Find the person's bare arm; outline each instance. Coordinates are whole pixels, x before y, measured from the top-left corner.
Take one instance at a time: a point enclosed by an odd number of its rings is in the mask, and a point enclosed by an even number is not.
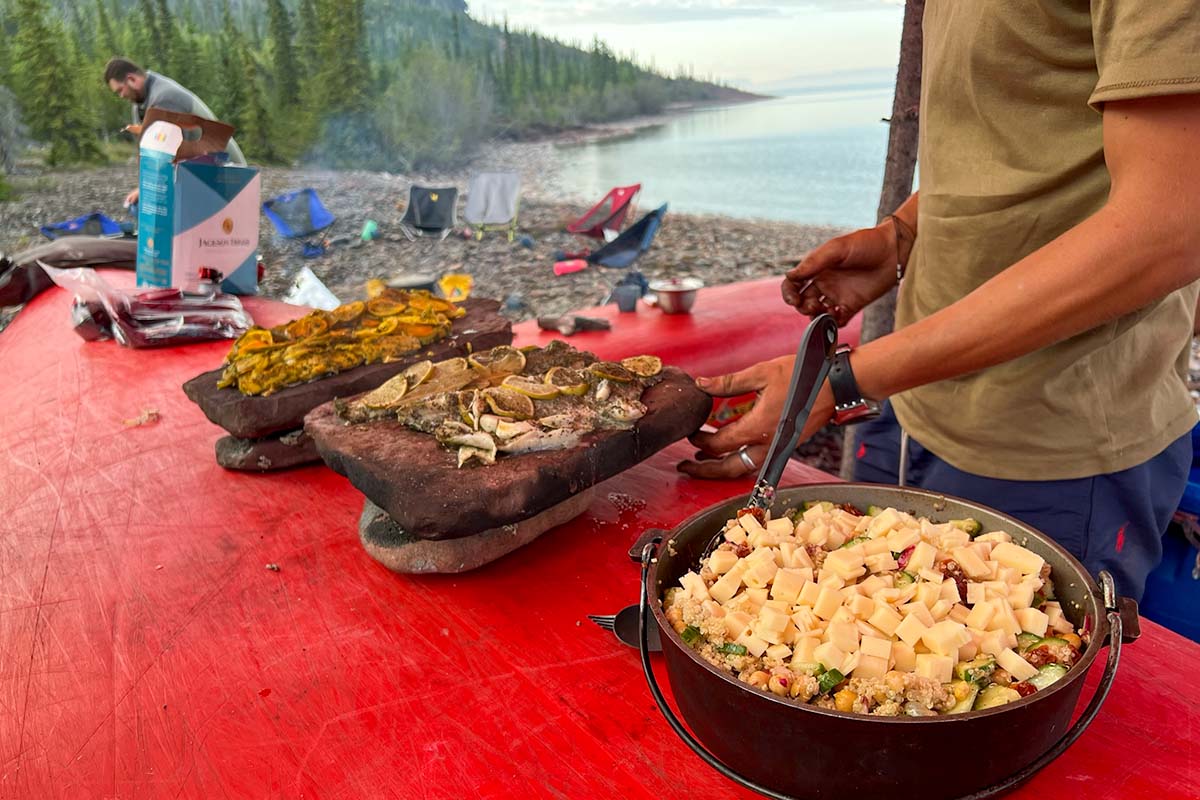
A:
[[[1111,102],[1104,109],[1104,152],[1113,183],[1108,200],[1098,212],[996,276],[967,296],[927,318],[859,347],[851,356],[859,388],[870,398],[881,399],[914,387],[967,374],[1024,355],[1134,311],[1200,278],[1200,94]],[[761,390],[758,412],[712,434],[697,434],[692,441],[710,454],[728,453],[740,446],[761,443],[768,437],[781,410],[791,364],[789,356],[700,383],[716,396]],[[684,462],[682,470],[701,477],[729,477],[745,473],[737,458],[728,457],[720,461]],[[833,402],[826,385],[803,434],[806,439],[831,419]]]
[[[1112,182],[1109,199],[1098,212],[1007,269],[959,301],[914,324],[861,347],[852,363],[861,388],[868,396],[880,398],[920,385],[966,374],[1024,355],[1132,312],[1200,278],[1200,95],[1181,95],[1109,103],[1104,109],[1104,151]]]

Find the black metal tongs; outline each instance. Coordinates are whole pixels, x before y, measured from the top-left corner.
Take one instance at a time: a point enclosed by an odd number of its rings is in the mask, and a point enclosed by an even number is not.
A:
[[[748,511],[761,519],[773,502],[779,482],[790,458],[794,452],[820,390],[828,374],[837,345],[838,331],[834,318],[828,314],[821,314],[813,319],[805,331],[797,352],[787,398],[773,439],[762,465],[755,485],[741,514]],[[708,556],[723,539],[723,531],[717,534],[705,550],[703,558]]]

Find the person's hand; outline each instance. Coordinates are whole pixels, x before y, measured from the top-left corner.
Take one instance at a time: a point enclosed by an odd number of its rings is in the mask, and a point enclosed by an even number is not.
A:
[[[787,272],[781,288],[784,301],[809,317],[828,312],[834,316],[839,326],[846,324],[856,313],[896,284],[897,247],[895,226],[888,219],[881,225],[840,236],[826,242],[811,252],[795,267]]]
[[[140,189],[133,189],[126,197],[123,204],[125,208],[129,208],[138,202],[140,195]]]
[[[698,386],[714,397],[727,397],[756,392],[759,396],[752,409],[739,419],[713,433],[698,432],[689,439],[699,450],[694,460],[680,462],[676,469],[692,477],[710,479],[726,479],[743,477],[760,469],[784,406],[794,363],[794,356],[783,356],[778,358],[758,363],[738,372],[717,377],[696,379]],[[834,401],[826,384],[822,389],[801,435],[801,441],[807,440],[832,417]],[[742,446],[756,469],[750,469],[738,453]]]

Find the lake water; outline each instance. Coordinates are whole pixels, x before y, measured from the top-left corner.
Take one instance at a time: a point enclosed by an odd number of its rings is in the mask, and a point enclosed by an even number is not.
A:
[[[599,199],[611,186],[643,183],[637,206],[645,210],[669,201],[672,211],[760,218],[854,227],[873,225],[881,187],[889,126],[879,120],[891,113],[892,89],[815,92],[753,103],[695,110],[626,138],[561,147],[561,180],[576,194]]]

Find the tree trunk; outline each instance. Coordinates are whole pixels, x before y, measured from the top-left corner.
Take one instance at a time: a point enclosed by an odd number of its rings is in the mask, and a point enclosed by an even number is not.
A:
[[[889,138],[884,177],[877,214],[878,222],[901,205],[911,195],[917,157],[922,59],[922,22],[925,0],[906,0],[896,85],[889,131]],[[861,339],[864,343],[890,333],[894,326],[896,292],[895,288],[864,309]],[[856,449],[854,427],[848,427],[844,433],[841,473],[846,480],[851,479]]]

